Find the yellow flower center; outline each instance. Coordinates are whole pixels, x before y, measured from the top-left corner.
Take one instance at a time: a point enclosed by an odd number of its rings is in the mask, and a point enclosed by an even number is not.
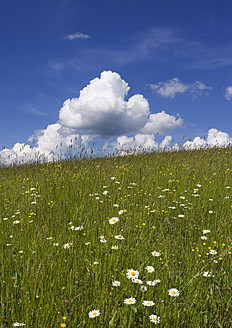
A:
[[[128,300],[128,303],[131,303],[132,301],[133,300]]]
[[[96,315],[97,315],[97,312],[94,312],[91,314]]]
[[[135,276],[135,272],[131,272],[131,275],[134,276]]]

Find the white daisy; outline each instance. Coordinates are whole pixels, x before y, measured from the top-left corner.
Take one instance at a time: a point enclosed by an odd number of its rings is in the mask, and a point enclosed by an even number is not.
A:
[[[116,234],[115,239],[121,239],[119,240],[125,239],[122,235],[117,235]]]
[[[143,303],[141,303],[145,306],[152,306],[156,304],[152,301],[143,301]]]
[[[203,275],[205,277],[211,277],[211,272],[204,272]]]
[[[128,279],[134,279],[132,278],[137,279],[139,275],[139,271],[133,270],[135,269],[131,269],[127,271],[126,275]]]
[[[118,248],[118,246],[111,246],[111,249],[117,250]]]
[[[217,251],[211,249],[209,252],[210,254],[215,255],[217,254]]]
[[[109,224],[114,224],[119,221],[119,218],[118,217],[114,217],[109,220]]]
[[[160,317],[159,317],[155,315],[150,315],[149,318],[151,322],[156,323],[154,324],[160,323]]]
[[[94,318],[100,315],[100,311],[98,310],[94,310],[89,312],[89,316],[90,318]]]
[[[156,281],[147,281],[147,284],[151,286],[155,286],[157,284]]]
[[[177,289],[173,288],[169,290],[168,291],[170,296],[175,297],[179,296],[179,291]]]
[[[145,286],[141,286],[140,289],[142,292],[146,292],[147,291],[147,287]]]
[[[153,256],[159,257],[161,254],[160,252],[154,251],[151,253]]]
[[[146,268],[148,272],[149,273],[150,273],[154,272],[154,268],[151,266],[147,266]]]
[[[112,283],[112,287],[113,286],[117,287],[120,286],[121,282],[120,284],[120,281],[113,281]]]
[[[134,298],[127,298],[129,299],[126,299],[125,298],[124,303],[129,305],[134,304],[136,303],[136,299]]]

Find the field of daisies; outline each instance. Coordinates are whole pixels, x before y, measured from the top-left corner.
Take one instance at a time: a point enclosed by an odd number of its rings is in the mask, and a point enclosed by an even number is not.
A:
[[[232,327],[232,176],[232,148],[155,153],[125,156],[115,156],[100,158],[85,158],[60,162],[9,167],[0,169],[0,219],[1,237],[0,268],[1,308],[0,327],[74,327],[104,327],[130,328],[135,327],[197,328],[202,327]]]

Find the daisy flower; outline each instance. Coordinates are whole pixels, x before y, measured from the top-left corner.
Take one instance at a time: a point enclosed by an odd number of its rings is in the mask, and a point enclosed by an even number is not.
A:
[[[114,217],[109,220],[109,224],[114,224],[119,221],[119,218],[118,217]]]
[[[98,310],[94,310],[89,312],[89,316],[90,318],[94,318],[100,315],[100,311]]]
[[[152,301],[143,301],[143,303],[141,303],[145,306],[152,306],[156,304]]]
[[[114,287],[120,286],[121,282],[120,284],[120,281],[113,281],[112,284],[112,286],[116,286]]]
[[[215,255],[217,254],[217,251],[211,249],[209,252],[210,254]]]
[[[160,317],[159,317],[155,315],[150,315],[149,318],[151,322],[156,323],[154,324],[160,323]]]
[[[204,272],[203,275],[205,277],[211,277],[211,272]]]
[[[117,250],[118,248],[118,246],[111,246],[111,249]]]
[[[17,327],[21,326],[24,326],[26,324],[17,322],[12,325],[14,326],[19,326]]]
[[[117,235],[116,234],[115,239],[121,239],[119,240],[125,239],[122,235]]]
[[[154,268],[151,266],[147,266],[146,268],[148,272],[149,273],[150,273],[154,272]]]
[[[168,291],[170,296],[175,297],[179,296],[179,291],[177,289],[173,288],[169,290]]]
[[[126,275],[128,279],[134,279],[132,278],[137,279],[139,275],[139,271],[138,271],[131,269],[127,271]]]
[[[143,284],[142,280],[134,278],[132,280],[133,283],[142,284]]]
[[[69,243],[66,243],[63,247],[66,249],[70,248],[70,247]]]
[[[125,212],[122,210],[121,210],[117,213],[120,215],[121,215]]]
[[[107,242],[104,237],[105,236],[99,236],[100,242],[105,243]]]
[[[124,303],[129,305],[134,304],[136,303],[136,299],[134,298],[127,298],[129,299],[126,299],[125,298]]]
[[[157,284],[156,281],[147,281],[147,284],[151,286],[155,286]]]
[[[159,252],[153,251],[151,254],[154,256],[158,257],[162,254]]]
[[[140,289],[142,292],[146,292],[147,291],[147,287],[145,286],[141,286]]]
[[[205,236],[201,236],[201,239],[206,240],[207,240],[207,237]]]
[[[211,232],[211,230],[203,230],[203,234],[207,234]]]

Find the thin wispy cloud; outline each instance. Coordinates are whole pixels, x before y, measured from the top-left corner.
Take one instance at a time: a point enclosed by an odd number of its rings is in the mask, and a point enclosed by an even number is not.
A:
[[[150,88],[156,93],[161,96],[166,98],[171,97],[169,98],[174,98],[176,94],[181,93],[187,93],[187,92],[191,94],[193,98],[196,98],[204,93],[207,93],[207,90],[212,90],[212,87],[208,86],[206,86],[203,82],[197,81],[193,83],[189,84],[185,84],[182,82],[177,78],[173,78],[173,79],[163,82],[159,82],[156,84],[149,84]]]
[[[65,35],[65,39],[70,40],[82,39],[86,39],[90,38],[90,36],[86,34],[84,34],[80,32],[75,32],[77,33],[67,35],[66,37]]]
[[[24,106],[16,107],[20,110],[29,114],[31,114],[39,116],[48,116],[48,114],[37,109],[30,105],[29,106],[27,105],[28,106]]]

